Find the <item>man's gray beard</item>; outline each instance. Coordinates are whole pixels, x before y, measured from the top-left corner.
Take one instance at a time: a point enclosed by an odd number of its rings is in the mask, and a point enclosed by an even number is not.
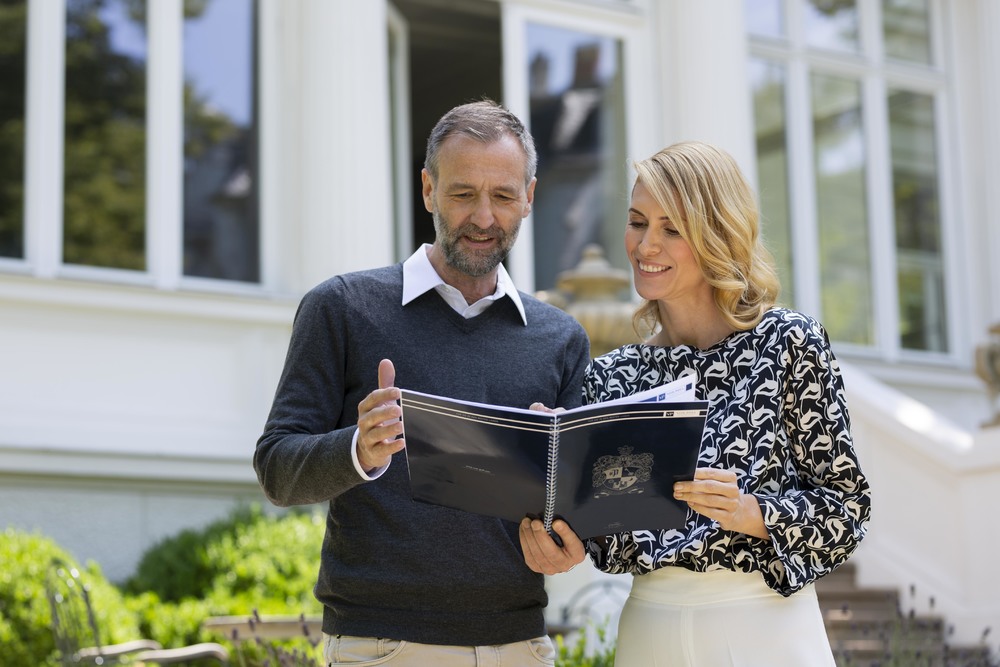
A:
[[[442,251],[446,262],[449,266],[462,273],[472,277],[482,277],[494,270],[508,255],[517,237],[521,222],[519,220],[509,233],[504,233],[500,228],[488,230],[495,233],[500,243],[495,249],[486,253],[470,253],[460,250],[458,246],[458,239],[463,236],[466,229],[473,228],[475,233],[482,233],[481,229],[472,225],[467,225],[455,230],[449,230],[436,209],[432,213],[438,244]]]

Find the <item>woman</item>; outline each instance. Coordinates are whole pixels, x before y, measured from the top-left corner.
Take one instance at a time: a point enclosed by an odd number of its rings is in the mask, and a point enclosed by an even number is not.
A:
[[[711,402],[695,480],[675,484],[674,494],[691,508],[684,531],[636,531],[587,541],[586,548],[597,567],[605,572],[634,574],[631,595],[620,615],[616,667],[646,667],[650,665],[805,667],[835,665],[812,583],[847,560],[867,531],[871,493],[854,451],[841,374],[822,325],[806,315],[775,306],[779,286],[770,258],[760,241],[758,213],[752,192],[732,156],[708,144],[687,142],[671,146],[638,163],[624,240],[638,293],[646,300],[634,319],[651,333],[645,343],[626,345],[592,361],[584,387],[586,402],[608,401],[690,374],[697,376],[698,396]],[[583,557],[582,546],[563,525],[557,527],[565,545],[556,552],[532,522],[521,523],[528,565],[549,573]]]

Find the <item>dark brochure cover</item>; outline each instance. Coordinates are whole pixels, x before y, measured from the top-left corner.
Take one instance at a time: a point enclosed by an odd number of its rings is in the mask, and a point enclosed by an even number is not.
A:
[[[403,389],[401,402],[406,449],[413,499],[518,522],[525,516],[541,517],[549,527],[553,518],[564,518],[581,538],[634,530],[682,528],[687,505],[673,499],[673,482],[693,477],[707,413],[707,401],[695,401],[692,381],[686,378],[621,400],[552,413],[467,402]]]

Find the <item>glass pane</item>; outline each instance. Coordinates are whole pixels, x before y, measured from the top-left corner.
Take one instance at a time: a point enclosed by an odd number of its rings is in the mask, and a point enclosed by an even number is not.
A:
[[[883,0],[883,24],[886,56],[892,58],[926,64],[931,64],[930,22],[929,4],[928,0]]]
[[[24,258],[24,151],[25,129],[26,28],[27,10],[26,0],[0,2],[0,257]]]
[[[931,96],[904,91],[889,90],[889,113],[900,310],[900,341],[903,348],[947,352],[947,319],[944,301],[944,269],[942,256],[938,164],[936,150],[934,100]]]
[[[785,92],[785,68],[779,65],[760,60],[753,60],[750,64],[750,77],[753,94],[758,180],[758,193],[762,219],[763,236],[777,263],[782,286],[781,301],[788,305],[794,305],[793,264],[788,182],[788,149],[786,139],[786,124],[784,100]]]
[[[748,33],[755,36],[776,37],[784,36],[785,30],[782,11],[784,6],[782,0],[744,0],[744,15]]]
[[[859,51],[859,15],[855,0],[801,0],[805,22],[806,40],[810,46],[827,49]]]
[[[145,269],[145,137],[147,39],[145,31],[145,0],[67,0],[66,35],[64,257],[66,263],[139,270]]]
[[[832,338],[839,341],[863,344],[873,344],[872,278],[866,209],[864,147],[860,84],[856,81],[830,76],[812,74],[811,81],[819,242],[822,316]]]
[[[530,128],[537,145],[539,165],[534,207],[535,289],[549,289],[555,286],[558,273],[577,266],[587,243],[601,244],[611,265],[628,268],[623,242],[627,207],[627,182],[624,127],[621,45],[618,39],[530,23],[527,30],[530,91]]]
[[[255,96],[255,4],[247,0],[202,0],[198,2],[186,2],[183,34],[184,90],[184,275],[256,282],[259,278],[259,256],[257,131]]]

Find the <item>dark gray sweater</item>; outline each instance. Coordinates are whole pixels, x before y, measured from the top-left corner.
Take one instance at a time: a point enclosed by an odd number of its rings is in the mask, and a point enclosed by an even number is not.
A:
[[[520,407],[539,401],[549,406],[579,406],[583,373],[589,358],[588,340],[581,326],[569,315],[522,293],[527,327],[510,298],[501,299],[476,318],[463,319],[432,290],[402,307],[402,264],[335,277],[312,289],[302,300],[295,319],[286,361],[267,423],[257,445],[253,463],[266,496],[277,506],[330,502],[316,595],[324,606],[323,632],[453,645],[493,645],[523,640],[544,634],[543,608],[547,603],[543,578],[525,566],[515,523],[412,501],[404,452],[396,454],[387,472],[375,481],[363,482],[354,468],[350,451],[359,402],[377,386],[377,366],[384,357],[394,362],[396,386],[473,401]]]

